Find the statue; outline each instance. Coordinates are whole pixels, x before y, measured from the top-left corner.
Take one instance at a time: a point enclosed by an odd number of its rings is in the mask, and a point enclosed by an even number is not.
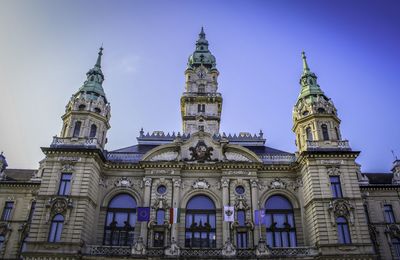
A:
[[[270,255],[271,253],[267,245],[266,246],[266,241],[262,238],[260,238],[258,245],[257,245],[255,250],[256,256],[263,256]]]
[[[143,242],[143,238],[142,237],[138,237],[137,241],[134,244],[132,248],[131,253],[133,255],[144,255],[146,254],[146,250],[145,246]]]
[[[172,237],[170,245],[168,248],[166,248],[164,252],[166,256],[179,256],[180,254],[180,249],[176,242],[174,237]]]
[[[230,256],[235,256],[236,254],[236,249],[234,245],[232,243],[230,239],[231,238],[228,238],[224,245],[222,249],[222,255],[225,256],[232,257]]]

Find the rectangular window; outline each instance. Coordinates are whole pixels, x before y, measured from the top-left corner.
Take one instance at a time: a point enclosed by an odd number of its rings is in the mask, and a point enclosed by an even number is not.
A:
[[[341,188],[340,177],[338,176],[330,176],[331,189],[333,198],[341,198],[343,197]]]
[[[156,247],[164,247],[164,232],[157,231],[155,232],[154,233],[154,242],[153,246]]]
[[[388,223],[394,223],[396,222],[395,219],[393,210],[392,205],[387,204],[385,205],[384,206],[384,210],[385,222]]]
[[[11,212],[13,208],[14,202],[6,202],[5,205],[1,219],[3,221],[7,221],[11,219]]]
[[[205,104],[198,104],[198,112],[205,112]]]
[[[70,173],[62,173],[59,187],[58,194],[59,195],[63,196],[68,195],[70,194],[71,186],[71,182],[72,174]]]

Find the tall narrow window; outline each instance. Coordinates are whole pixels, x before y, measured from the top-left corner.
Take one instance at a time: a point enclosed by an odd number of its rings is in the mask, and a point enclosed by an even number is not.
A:
[[[205,104],[198,104],[198,112],[205,112]]]
[[[92,138],[94,138],[96,135],[97,130],[97,126],[94,124],[92,124],[90,129],[90,133],[89,137]]]
[[[54,216],[52,220],[50,229],[48,241],[51,242],[60,242],[61,240],[62,228],[63,230],[64,217],[60,214],[58,214]]]
[[[155,231],[154,234],[154,239],[153,246],[156,247],[163,247],[164,245],[164,240],[165,236],[163,231]]]
[[[32,201],[31,206],[28,217],[28,223],[31,223],[32,219],[35,209],[36,205],[36,201]]]
[[[185,239],[185,247],[200,248],[216,248],[216,211],[214,203],[210,198],[204,195],[198,195],[191,198],[188,203],[186,207]]]
[[[384,208],[385,222],[388,223],[396,223],[395,218],[393,210],[392,205],[386,204],[385,206],[384,204]]]
[[[310,127],[307,127],[306,130],[307,139],[308,141],[312,141],[313,140],[312,131]]]
[[[394,252],[394,254],[396,257],[400,257],[400,239],[396,238],[394,238],[391,240]]]
[[[1,250],[4,243],[5,239],[4,235],[0,235],[0,250]]]
[[[202,84],[198,86],[198,92],[200,93],[204,93],[205,91],[205,85]]]
[[[74,130],[73,133],[73,137],[79,137],[81,126],[82,122],[81,124],[81,121],[77,121],[75,124]]]
[[[164,224],[165,216],[165,210],[163,209],[159,209],[156,211],[156,215],[157,225],[162,225]]]
[[[337,139],[338,140],[340,140],[340,137],[339,132],[337,127],[335,127],[335,131]]]
[[[14,204],[14,202],[6,202],[4,207],[1,219],[3,221],[7,221],[11,219],[11,214]]]
[[[326,124],[322,124],[321,127],[323,138],[324,142],[325,141],[329,140],[329,136],[328,129]]]
[[[340,177],[338,176],[330,176],[331,190],[333,198],[341,198],[343,197],[341,188]]]
[[[244,225],[245,227],[245,211],[243,210],[238,210],[237,213],[237,219],[239,226],[243,227]]]
[[[265,206],[266,210],[265,212],[266,222],[267,244],[271,247],[296,247],[297,243],[294,216],[293,208],[291,204],[285,197],[278,195],[272,195],[266,202]]]
[[[58,194],[62,196],[69,195],[71,190],[71,184],[72,174],[70,173],[62,173],[59,187]]]
[[[237,232],[237,248],[242,249],[249,247],[248,246],[248,241],[247,232]]]
[[[134,235],[136,220],[136,209],[137,205],[135,199],[128,194],[122,193],[123,194],[116,195],[110,202],[108,206],[105,227],[103,244],[108,245],[127,246],[133,244]]]
[[[338,242],[341,244],[350,244],[351,242],[351,238],[348,224],[346,218],[342,217],[338,217],[336,220],[338,233]]]

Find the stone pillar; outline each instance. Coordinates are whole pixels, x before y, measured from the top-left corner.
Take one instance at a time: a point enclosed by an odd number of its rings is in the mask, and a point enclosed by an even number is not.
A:
[[[228,206],[229,204],[229,184],[230,180],[226,178],[222,178],[221,180],[222,192],[222,237],[222,244],[224,244],[229,238],[230,240],[230,235],[229,222],[225,222],[224,219],[224,206]]]
[[[174,179],[172,180],[173,184],[173,194],[171,207],[174,208],[179,208],[180,204],[180,195],[181,179]],[[176,224],[172,224],[171,231],[171,242],[174,237],[175,242],[176,240],[179,246],[178,230],[178,227],[179,223],[174,223]]]
[[[144,192],[143,197],[144,199],[143,203],[143,207],[148,207],[150,206],[151,190],[152,178],[148,177],[144,177],[143,179],[144,187]],[[148,246],[148,242],[147,237],[148,233],[147,222],[141,222],[141,228],[140,235],[142,238],[146,246]]]
[[[259,209],[259,205],[258,183],[258,179],[250,179],[251,192],[252,212],[253,220],[255,220],[254,215],[255,210],[257,210]],[[260,237],[260,227],[255,225],[253,235],[254,233],[254,246],[258,244]]]

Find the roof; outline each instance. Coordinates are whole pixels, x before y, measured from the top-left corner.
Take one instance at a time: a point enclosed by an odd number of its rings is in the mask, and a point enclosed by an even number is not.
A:
[[[29,169],[7,169],[6,168],[5,173],[7,177],[6,181],[30,181],[33,176],[34,178],[35,172],[36,174],[37,170]]]
[[[393,173],[363,173],[363,175],[367,176],[369,181],[369,184],[392,184]]]

